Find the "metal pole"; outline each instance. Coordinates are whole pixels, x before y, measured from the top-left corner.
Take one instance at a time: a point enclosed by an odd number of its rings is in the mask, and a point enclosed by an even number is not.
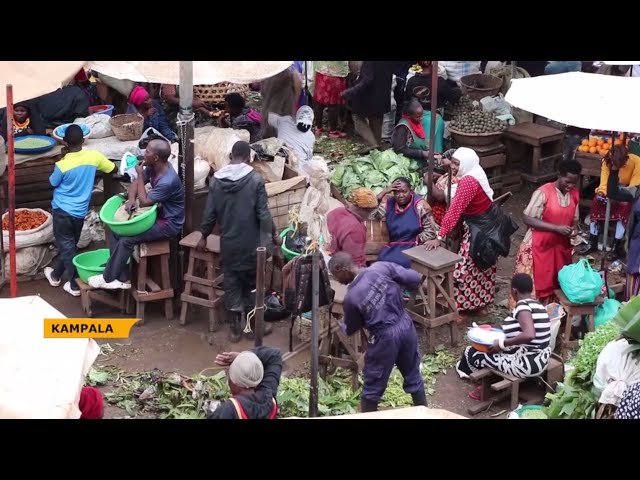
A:
[[[433,197],[433,187],[432,189],[433,181],[434,159],[435,131],[436,129],[437,109],[438,81],[438,61],[432,61],[431,84],[431,112],[430,133],[429,146],[428,169],[428,183],[429,187],[428,194],[428,201],[432,203]]]
[[[603,254],[601,262],[601,269],[604,269],[604,266],[607,253],[608,241],[608,233],[610,221],[611,205],[611,200],[607,197],[607,203],[606,208],[604,228],[603,237]],[[615,136],[616,132],[612,132],[612,138],[616,137]],[[612,146],[614,143],[612,140]]]
[[[317,249],[312,255],[312,322],[311,345],[311,371],[310,390],[309,417],[318,417],[318,383],[319,361],[319,324],[320,320],[319,315],[319,257],[320,253]]]
[[[181,156],[179,164],[183,174],[185,193],[185,210],[186,214],[185,219],[184,230],[185,234],[191,233],[193,229],[194,199],[194,127],[193,96],[193,61],[180,61],[180,84],[179,88],[180,104],[180,112],[178,116],[178,120],[179,137],[182,141],[181,148]]]
[[[257,254],[256,286],[255,301],[255,319],[254,323],[255,339],[255,347],[262,346],[264,331],[264,308],[265,286],[266,253],[266,247],[257,247]]]
[[[9,223],[9,251],[10,273],[10,295],[13,299],[18,296],[17,282],[16,259],[15,217],[15,150],[13,124],[14,119],[13,92],[12,85],[7,85],[6,89],[7,103],[6,101],[7,133],[8,165],[8,185],[9,209],[8,213]]]

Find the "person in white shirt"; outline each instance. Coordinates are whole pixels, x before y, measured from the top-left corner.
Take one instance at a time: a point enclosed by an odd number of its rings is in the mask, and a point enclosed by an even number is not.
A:
[[[312,159],[315,141],[316,137],[311,130],[314,118],[314,113],[312,108],[308,106],[303,106],[298,109],[295,120],[292,116],[283,116],[273,113],[269,113],[268,120],[269,125],[277,130],[277,138],[294,151],[298,158],[301,170],[305,163]]]

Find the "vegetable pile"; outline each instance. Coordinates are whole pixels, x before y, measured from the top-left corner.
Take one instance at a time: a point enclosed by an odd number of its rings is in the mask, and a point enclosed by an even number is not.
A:
[[[28,149],[46,147],[51,145],[51,143],[47,141],[42,139],[32,138],[26,138],[22,140],[15,140],[15,147],[17,148],[24,149]]]
[[[457,117],[481,108],[479,102],[472,100],[469,96],[463,95],[456,104],[450,105],[452,104],[447,105],[449,111],[452,117]]]
[[[497,133],[506,130],[507,124],[494,116],[493,114],[479,110],[475,110],[463,113],[453,119],[449,125],[450,129],[460,132],[470,134],[493,133]]]
[[[24,231],[34,229],[40,226],[46,222],[47,217],[42,211],[20,210],[15,212],[15,225],[16,231]],[[9,219],[8,215],[4,215],[2,222],[2,230],[9,230]]]
[[[555,394],[547,394],[547,399],[551,401],[546,410],[547,416],[552,419],[584,419],[591,418],[599,400],[591,390],[593,377],[596,369],[598,357],[606,345],[620,336],[620,328],[613,322],[609,322],[599,327],[593,332],[588,333],[580,343],[580,347],[572,363],[575,368],[567,376],[564,384],[560,384]]]
[[[332,183],[341,189],[343,196],[347,198],[352,190],[358,187],[366,187],[378,194],[399,177],[405,177],[409,179],[416,193],[424,196],[427,192],[427,188],[423,183],[420,173],[420,167],[417,161],[409,159],[390,150],[382,152],[375,150],[367,156],[344,161],[333,170]]]
[[[211,376],[199,375],[188,377],[174,373],[168,374],[157,370],[136,374],[129,374],[113,368],[106,367],[101,370],[93,368],[87,377],[87,384],[95,386],[111,385],[113,389],[105,395],[106,401],[125,410],[129,416],[143,415],[174,419],[203,419],[219,402],[230,397],[225,370]],[[360,391],[352,391],[349,371],[338,369],[325,380],[319,379],[318,411],[321,416],[356,413],[360,399]],[[300,377],[294,378],[282,377],[278,392],[277,400],[281,417],[297,416],[308,417],[309,393],[309,379]],[[440,349],[435,354],[423,357],[421,369],[428,395],[433,395],[436,373],[444,373],[455,364],[456,359],[445,350]],[[380,406],[393,408],[412,405],[411,396],[403,391],[403,376],[394,368]]]

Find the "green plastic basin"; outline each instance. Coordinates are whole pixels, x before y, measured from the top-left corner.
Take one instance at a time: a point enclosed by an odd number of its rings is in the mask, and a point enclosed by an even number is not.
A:
[[[126,200],[118,195],[112,197],[106,201],[100,211],[100,218],[102,222],[106,224],[115,235],[125,237],[135,236],[143,233],[152,228],[156,221],[157,217],[157,205],[153,205],[150,210],[139,216],[135,217],[130,220],[122,222],[118,222],[113,220],[115,214],[118,209]]]
[[[279,234],[283,241],[281,248],[283,252],[284,257],[287,262],[299,256],[301,254],[288,249],[286,245],[286,234],[293,230],[289,226]]]
[[[89,277],[102,274],[105,268],[105,265],[108,261],[110,257],[110,253],[109,249],[100,249],[92,251],[86,252],[75,256],[72,261],[78,272],[79,277],[83,282],[87,283]]]

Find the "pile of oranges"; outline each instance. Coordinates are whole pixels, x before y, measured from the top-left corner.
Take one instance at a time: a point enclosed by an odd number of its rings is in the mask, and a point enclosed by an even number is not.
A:
[[[621,134],[614,142],[612,138],[607,139],[609,140],[596,139],[586,139],[582,140],[581,144],[578,148],[579,152],[595,154],[604,155],[611,149],[612,145],[623,145],[623,137]],[[628,145],[628,139],[627,142]]]

